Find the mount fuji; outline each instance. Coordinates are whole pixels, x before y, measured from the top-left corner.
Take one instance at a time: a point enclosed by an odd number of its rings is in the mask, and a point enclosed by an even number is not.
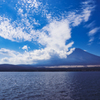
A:
[[[52,59],[51,60],[41,61],[40,61],[38,65],[54,66],[57,65],[99,65],[100,63],[100,57],[93,54],[89,53],[88,52],[83,50],[79,48],[76,48],[71,54],[67,56],[68,57],[64,59],[60,59],[57,57],[52,57]]]

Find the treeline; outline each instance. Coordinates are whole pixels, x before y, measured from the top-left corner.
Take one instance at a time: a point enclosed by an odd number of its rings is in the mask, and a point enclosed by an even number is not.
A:
[[[48,72],[49,71],[53,72],[62,71],[67,71],[65,72],[70,71],[100,71],[100,67],[83,67],[77,68],[79,67],[75,68],[52,68],[38,67],[32,67],[28,66],[30,67],[26,66],[28,67],[14,65],[0,65],[0,71],[19,71],[19,72],[23,71],[27,71],[32,72],[33,71],[34,72],[35,71],[40,72],[44,71],[42,72]]]

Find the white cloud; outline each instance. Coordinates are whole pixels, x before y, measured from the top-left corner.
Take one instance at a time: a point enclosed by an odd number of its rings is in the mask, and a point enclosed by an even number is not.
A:
[[[3,48],[0,49],[0,54],[5,55],[4,58],[0,59],[0,63],[16,64],[33,64],[40,60],[46,60],[50,58],[50,56],[47,51],[46,49],[36,50],[28,52],[27,51],[22,54],[18,52]],[[3,51],[4,50],[6,51]]]
[[[21,6],[27,8],[25,9],[34,8],[32,7],[38,8],[38,7],[41,3],[36,0],[18,0],[18,4],[23,5]]]
[[[7,49],[3,48],[0,49],[0,54],[8,56],[14,56],[18,54],[19,54],[19,53],[12,50]]]
[[[89,41],[90,42],[94,41],[94,37],[91,37]]]
[[[5,57],[1,59],[1,62],[7,64],[9,63],[9,58],[7,57]]]
[[[15,23],[11,23],[9,19],[5,18],[1,18],[4,19],[0,21],[0,36],[6,39],[8,39],[12,41],[21,41],[23,38],[26,42],[27,39],[27,41],[31,41],[31,37],[30,34],[29,34],[23,31],[25,30],[19,26],[18,27],[14,27],[15,25]]]
[[[25,45],[21,48],[24,50],[28,50],[28,49],[27,45]]]
[[[88,21],[89,18],[91,14],[91,10],[93,10],[93,7],[88,7],[82,10],[84,11],[82,12],[83,14],[82,18],[83,16],[84,18],[85,23],[87,21]]]
[[[50,59],[52,52],[53,51],[51,51],[47,48],[43,49],[37,50],[27,52],[27,51],[22,54],[15,51],[13,53],[11,50],[7,50],[10,51],[6,54],[5,52],[5,57],[1,59],[0,58],[0,63],[15,64],[34,64],[41,60],[46,60]],[[69,54],[75,49],[71,49],[68,53]],[[62,57],[63,55],[62,56],[63,52],[63,51],[60,51],[61,55]],[[54,51],[53,53],[55,54]],[[7,56],[9,57],[6,57]]]
[[[75,49],[76,48],[71,48],[69,52],[67,52],[67,55],[70,55]]]
[[[100,29],[100,27],[95,27],[97,28],[93,28],[88,34],[90,38],[88,46],[89,45],[91,45],[95,38],[94,36]]]
[[[97,27],[93,29],[89,32],[89,36],[92,36],[97,33],[100,28],[100,27]]]
[[[91,12],[94,10],[95,6],[91,4],[90,6],[90,3],[93,3],[89,1],[85,2],[83,2],[82,9],[81,7],[82,11],[81,13],[77,13],[77,11],[75,12],[69,12],[69,16],[68,14],[67,18],[72,25],[72,26],[76,27],[74,26],[77,26],[83,22],[87,22],[88,21],[90,16],[91,16]]]
[[[23,50],[27,50],[28,52],[28,48],[31,48],[26,45],[25,44],[22,48]]]
[[[19,8],[18,11],[19,14],[22,14],[23,13],[23,9]]]

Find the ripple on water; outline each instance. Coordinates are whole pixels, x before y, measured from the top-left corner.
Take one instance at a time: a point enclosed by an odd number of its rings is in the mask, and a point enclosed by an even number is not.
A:
[[[99,100],[100,96],[100,72],[6,72],[8,73],[1,72],[0,75],[0,100],[85,100],[83,99],[90,100]]]

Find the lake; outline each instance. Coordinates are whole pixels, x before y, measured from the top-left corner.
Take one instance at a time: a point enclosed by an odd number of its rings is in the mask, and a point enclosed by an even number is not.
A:
[[[0,100],[100,100],[100,72],[0,72]]]

